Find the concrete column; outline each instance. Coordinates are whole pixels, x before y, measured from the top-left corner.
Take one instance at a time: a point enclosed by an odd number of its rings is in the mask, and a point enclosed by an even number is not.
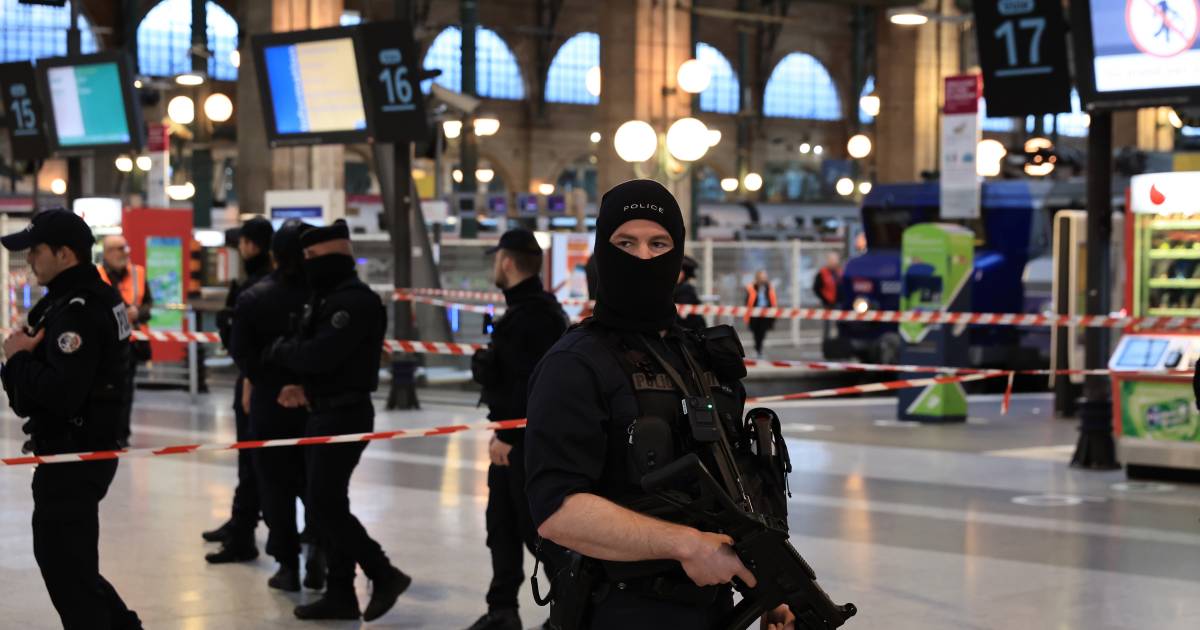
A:
[[[639,176],[634,166],[621,160],[614,149],[613,138],[618,127],[628,120],[637,119],[650,123],[663,138],[670,123],[691,113],[691,95],[676,89],[676,73],[681,63],[692,57],[689,14],[671,3],[652,0],[609,0],[600,15],[602,89],[598,111],[599,127],[604,139],[598,149],[598,178],[600,194],[619,183]],[[680,202],[686,221],[690,214],[691,185],[686,173],[664,173],[656,157],[640,165],[641,173],[666,185]]]
[[[881,112],[876,122],[878,154],[876,160],[878,179],[881,183],[910,182],[919,181],[921,172],[937,170],[939,161],[941,109],[944,77],[958,73],[960,38],[958,24],[941,24],[937,21],[918,27],[893,25],[881,11],[878,22],[877,89],[881,99]],[[933,11],[948,3],[929,0],[922,6]]]
[[[236,180],[240,213],[263,213],[263,194],[269,189],[297,189],[342,188],[344,184],[344,148],[338,145],[273,149],[268,148],[253,59],[249,38],[251,34],[313,29],[337,25],[344,6],[343,0],[266,0],[239,4],[243,36],[240,48],[241,62],[237,86],[239,111],[237,119],[238,147],[238,162]]]

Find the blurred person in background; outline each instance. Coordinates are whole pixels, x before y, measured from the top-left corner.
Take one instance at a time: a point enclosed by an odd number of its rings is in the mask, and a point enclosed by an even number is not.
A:
[[[117,289],[125,305],[127,318],[136,331],[147,334],[153,300],[147,280],[145,268],[130,261],[128,241],[121,235],[109,235],[102,240],[103,252],[102,262],[96,266],[102,280]],[[123,447],[128,446],[131,433],[131,419],[134,390],[134,378],[139,364],[151,360],[151,346],[149,341],[133,339],[127,370],[127,401],[121,415],[121,422],[118,428],[118,442]]]
[[[751,308],[773,308],[777,306],[777,298],[774,287],[769,280],[766,270],[761,269],[756,272],[754,282],[747,285],[745,289],[747,297],[745,304]],[[762,357],[767,332],[773,328],[774,318],[758,317],[752,317],[748,311],[744,318],[752,332],[757,356]]]
[[[675,304],[700,305],[701,301],[697,289],[691,281],[695,279],[698,263],[689,256],[684,256],[682,266],[674,292],[673,299]],[[680,315],[680,324],[685,328],[699,331],[707,328],[704,316],[697,314],[692,314],[685,316]]]

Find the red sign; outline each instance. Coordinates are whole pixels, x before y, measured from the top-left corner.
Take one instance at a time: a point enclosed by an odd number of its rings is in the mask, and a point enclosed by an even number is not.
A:
[[[169,149],[169,125],[152,123],[148,125],[147,134],[147,147],[149,152],[167,152]]]
[[[967,114],[977,114],[980,100],[982,83],[979,75],[963,75],[945,78],[944,112],[946,115]]]

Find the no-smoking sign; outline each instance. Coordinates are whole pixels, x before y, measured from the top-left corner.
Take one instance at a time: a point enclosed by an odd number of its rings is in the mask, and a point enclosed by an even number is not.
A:
[[[1200,26],[1200,0],[1127,0],[1126,17],[1126,27],[1131,40],[1143,53],[1164,58],[1173,57],[1190,49],[1196,42]]]

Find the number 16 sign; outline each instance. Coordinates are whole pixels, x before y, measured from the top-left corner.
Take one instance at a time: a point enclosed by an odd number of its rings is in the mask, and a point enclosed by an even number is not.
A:
[[[421,72],[420,62],[413,37],[411,24],[401,21],[368,22],[361,25],[361,39],[366,70],[363,79],[368,85],[371,101],[374,136],[377,141],[389,142],[423,141],[428,133],[428,128],[422,95],[417,79]]]

